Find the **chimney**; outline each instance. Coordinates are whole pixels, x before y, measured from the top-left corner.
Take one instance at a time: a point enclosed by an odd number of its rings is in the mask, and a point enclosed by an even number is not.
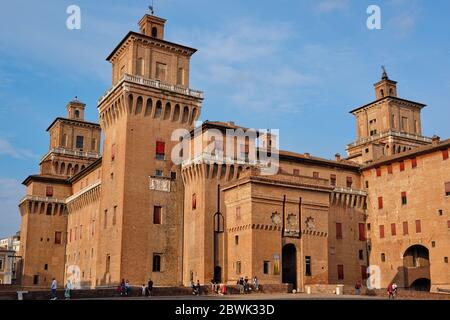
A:
[[[435,134],[432,138],[432,144],[434,145],[438,145],[440,142],[440,137],[436,135]]]
[[[304,155],[306,158],[310,158],[310,153],[304,153]]]
[[[337,161],[341,161],[341,155],[338,153],[336,153],[335,156],[335,160]]]

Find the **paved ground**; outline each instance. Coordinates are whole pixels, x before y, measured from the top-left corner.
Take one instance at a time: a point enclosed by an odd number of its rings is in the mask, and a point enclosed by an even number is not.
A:
[[[384,298],[380,297],[345,295],[340,296],[329,294],[313,294],[309,295],[305,294],[281,294],[257,294],[235,295],[227,295],[223,296],[217,295],[195,296],[171,296],[143,297],[136,297],[126,298],[122,297],[106,298],[99,298],[95,300],[128,300],[126,299],[135,300],[205,300],[383,300]]]

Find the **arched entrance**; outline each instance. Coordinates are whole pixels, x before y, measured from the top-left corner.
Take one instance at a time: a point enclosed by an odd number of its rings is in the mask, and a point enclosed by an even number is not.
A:
[[[296,289],[297,282],[296,251],[295,245],[291,244],[286,244],[282,250],[282,283],[288,283],[292,284],[294,289]]]
[[[425,246],[421,245],[413,245],[406,250],[403,256],[403,263],[404,273],[405,287],[409,288],[413,290],[424,291],[429,291],[431,286],[430,275],[430,271],[429,250]]]
[[[417,291],[424,291],[429,292],[431,287],[431,283],[430,279],[422,278],[416,280],[411,284],[410,289]]]

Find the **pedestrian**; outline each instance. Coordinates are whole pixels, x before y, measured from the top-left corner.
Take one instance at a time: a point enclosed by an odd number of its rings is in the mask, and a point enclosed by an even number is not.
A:
[[[150,278],[147,285],[147,291],[149,296],[152,296],[153,284],[153,282]]]
[[[253,281],[253,285],[255,289],[255,291],[259,291],[259,284],[258,280],[256,276],[254,276]]]
[[[239,280],[239,286],[240,294],[244,294],[244,289],[245,291],[244,284],[244,279],[241,277]]]
[[[72,297],[71,296],[72,285],[69,279],[66,284],[65,291],[64,295],[66,300],[68,300]]]
[[[201,295],[201,286],[199,280],[197,280],[197,287],[196,285],[197,291],[197,295]]]
[[[194,280],[190,280],[190,286],[192,290],[192,294],[195,295],[197,294],[197,290],[195,285],[193,281]]]
[[[146,296],[146,293],[147,289],[145,285],[146,284],[142,284],[141,289],[141,296]]]
[[[56,295],[57,287],[57,282],[55,278],[52,279],[51,288],[51,300],[56,300],[57,298],[57,293]]]
[[[217,293],[216,287],[216,283],[215,279],[211,279],[211,293]]]
[[[125,295],[127,296],[129,295],[131,291],[131,287],[129,281],[130,280],[126,280],[125,285]]]
[[[118,290],[121,296],[125,295],[125,281],[126,280],[122,279],[120,285],[119,284]]]
[[[394,298],[393,294],[394,290],[392,284],[393,283],[390,283],[387,288],[387,291],[389,299],[390,300]]]
[[[397,296],[397,289],[398,287],[396,283],[394,281],[393,285],[392,283],[393,295],[394,300]]]
[[[358,280],[355,285],[355,293],[356,295],[360,295],[361,293],[361,288],[362,286],[360,282]]]
[[[245,276],[244,283],[244,292],[248,292],[250,291],[249,280],[247,276]]]

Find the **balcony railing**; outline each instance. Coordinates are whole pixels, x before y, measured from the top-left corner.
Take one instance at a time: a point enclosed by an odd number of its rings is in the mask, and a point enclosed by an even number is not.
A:
[[[100,153],[94,152],[89,152],[74,150],[70,150],[62,148],[52,148],[42,159],[42,160],[46,158],[48,155],[52,154],[63,155],[80,157],[97,159],[101,157]]]
[[[58,199],[50,197],[46,197],[31,195],[27,195],[23,197],[20,202],[19,205],[23,203],[25,201],[32,201],[41,202],[56,203],[64,204],[67,202],[64,200]]]
[[[361,145],[370,142],[383,138],[391,136],[421,141],[421,142],[430,143],[432,142],[432,139],[424,136],[405,133],[393,131],[389,130],[389,131],[381,133],[365,138],[359,139],[358,141],[351,143],[347,145],[347,149]]]
[[[337,193],[353,194],[354,195],[367,196],[367,192],[363,190],[350,188],[346,187],[335,187],[333,191]]]
[[[153,88],[169,91],[200,99],[204,99],[204,92],[200,91],[175,85],[163,83],[158,80],[132,75],[124,74],[115,85],[105,92],[105,94],[98,100],[100,105],[108,96],[112,92],[124,82],[127,82],[141,85]]]
[[[193,164],[207,163],[211,164],[214,163],[223,164],[246,165],[244,164],[251,165],[259,165],[263,166],[265,162],[253,159],[251,161],[250,159],[238,158],[234,159],[234,158],[227,156],[222,155],[224,154],[217,154],[213,155],[206,152],[204,152],[191,159],[184,160],[182,163],[182,168],[189,166]]]

